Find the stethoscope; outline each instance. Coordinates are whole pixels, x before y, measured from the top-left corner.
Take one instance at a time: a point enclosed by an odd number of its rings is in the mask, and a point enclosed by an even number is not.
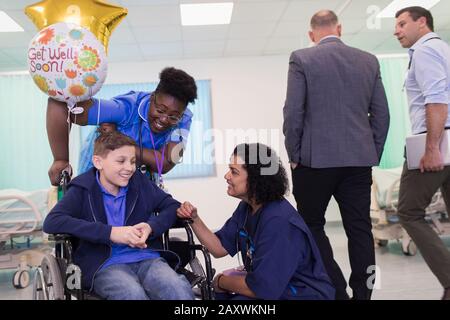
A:
[[[236,250],[238,258],[238,262],[239,266],[244,266],[247,272],[252,271],[252,264],[255,251],[255,245],[252,238],[248,232],[246,227],[248,219],[249,214],[249,208],[247,208],[247,212],[244,221],[243,225],[237,230],[236,237]],[[244,261],[244,253],[241,249],[242,249],[240,243],[242,237],[247,243],[247,248],[245,254],[246,258],[245,261],[249,261],[248,262],[247,266],[246,263],[240,260],[241,254]],[[256,234],[262,212],[260,208],[255,214],[259,214],[258,215],[254,231],[254,235]]]
[[[143,158],[143,154],[142,131],[142,126],[143,120],[142,116],[138,110],[139,120],[139,151],[140,149],[138,168],[141,172],[146,175],[150,175],[152,180],[155,181],[155,177],[153,176],[148,168],[148,166],[144,164]],[[161,167],[158,163],[157,158],[155,154],[155,159],[157,163],[158,170],[157,175],[158,173],[158,179],[157,177],[158,184],[163,190],[164,188],[162,175],[162,171],[163,157],[161,160]],[[153,133],[151,132],[151,128],[149,128],[153,146],[155,150],[155,144],[153,138]],[[179,136],[180,144],[183,140],[181,133],[181,129],[177,128],[179,131]],[[182,155],[177,163],[181,163],[182,161],[183,157]],[[163,155],[165,151],[165,144],[162,151]],[[140,103],[139,110],[140,110],[143,102]],[[149,104],[149,109],[151,106]]]

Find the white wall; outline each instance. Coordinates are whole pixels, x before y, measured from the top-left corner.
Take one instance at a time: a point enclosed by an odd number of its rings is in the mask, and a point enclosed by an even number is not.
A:
[[[245,141],[229,139],[220,139],[220,134],[230,133],[232,129],[253,129],[259,140],[272,146],[279,154],[290,176],[282,131],[282,112],[286,91],[288,63],[288,55],[282,56],[267,56],[214,59],[188,60],[153,61],[145,63],[131,63],[109,64],[107,83],[140,82],[158,81],[159,72],[166,66],[172,66],[183,69],[198,80],[205,79],[211,80],[211,88],[213,127],[218,130],[219,134],[216,138],[215,145],[216,156],[221,164],[216,165],[216,176],[205,178],[181,179],[167,181],[166,184],[171,194],[180,201],[188,200],[198,207],[200,214],[210,228],[219,228],[234,210],[239,200],[227,196],[226,191],[227,186],[223,177],[227,169],[226,161],[235,145]],[[327,218],[331,221],[340,219],[334,201],[330,206]],[[290,194],[288,198],[295,207],[295,201]],[[255,137],[250,137],[248,141],[255,142]]]

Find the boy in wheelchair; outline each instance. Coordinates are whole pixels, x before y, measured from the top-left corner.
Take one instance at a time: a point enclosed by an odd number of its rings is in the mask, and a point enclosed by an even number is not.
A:
[[[176,300],[180,299],[187,300],[194,298],[191,287],[185,276],[179,274],[174,271],[180,262],[178,256],[173,252],[163,250],[161,236],[176,222],[176,213],[179,203],[160,189],[140,172],[136,172],[135,157],[135,141],[118,132],[111,132],[99,136],[95,142],[93,160],[94,168],[72,180],[67,192],[48,215],[44,222],[44,233],[67,233],[79,239],[73,254],[73,260],[82,270],[82,287],[105,299],[118,300],[130,299],[134,300],[161,299]]]

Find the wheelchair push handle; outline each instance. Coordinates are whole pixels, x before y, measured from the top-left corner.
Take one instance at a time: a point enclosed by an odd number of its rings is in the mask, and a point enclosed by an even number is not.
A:
[[[65,241],[69,241],[73,239],[73,236],[69,234],[49,234],[48,236],[48,240],[56,242]]]
[[[183,218],[177,217],[177,218],[174,225],[173,224],[172,228],[185,228],[186,226],[190,226],[193,222],[194,221],[190,218]]]
[[[71,179],[72,173],[72,169],[70,165],[68,165],[62,172],[60,176],[60,181],[58,187],[58,200],[59,200],[63,197],[67,190],[67,187]]]

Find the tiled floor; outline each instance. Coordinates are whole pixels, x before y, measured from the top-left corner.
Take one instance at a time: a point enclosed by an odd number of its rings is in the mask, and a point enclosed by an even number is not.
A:
[[[440,299],[443,292],[442,288],[437,280],[426,265],[420,253],[414,256],[405,256],[402,251],[400,243],[394,241],[390,241],[387,247],[379,248],[376,249],[376,262],[379,268],[379,288],[374,290],[372,299],[377,300],[436,300]],[[350,276],[350,265],[348,260],[347,247],[347,240],[341,224],[331,224],[327,229],[327,233],[334,249],[335,258],[347,278]],[[226,257],[212,261],[213,265],[218,271],[232,267],[238,264],[237,258]],[[444,239],[450,250],[450,238]]]
[[[436,279],[430,271],[419,253],[415,256],[409,257],[403,254],[399,243],[394,242],[390,242],[388,246],[376,249],[376,259],[380,271],[379,282],[379,288],[374,291],[373,296],[373,300],[410,300],[414,299],[423,300],[435,300],[440,299],[442,292],[442,288]],[[327,228],[327,232],[329,237],[332,242],[336,259],[346,276],[349,276],[350,269],[347,252],[347,243],[345,235],[340,225],[333,225]],[[13,270],[0,270],[0,299],[30,299],[32,290],[30,285],[28,288],[19,290],[14,288],[11,281],[13,274]],[[214,268],[219,271],[236,266],[238,262],[236,258],[227,257],[220,259],[214,259],[213,264]],[[446,238],[445,241],[450,248],[450,238]]]

